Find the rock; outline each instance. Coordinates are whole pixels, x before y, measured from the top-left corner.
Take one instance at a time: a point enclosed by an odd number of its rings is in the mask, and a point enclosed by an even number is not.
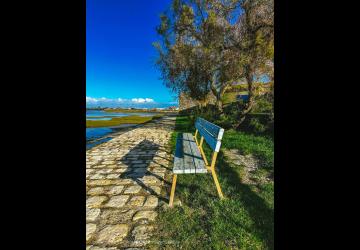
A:
[[[113,169],[113,173],[117,173],[120,174],[128,170],[128,168],[115,168],[117,169]]]
[[[118,225],[113,225],[107,226],[99,232],[96,241],[97,244],[116,245],[122,242],[123,239],[127,236],[128,230],[128,225],[124,224],[120,224]]]
[[[134,221],[136,221],[142,219],[146,219],[150,221],[154,221],[157,215],[157,212],[153,211],[139,211],[134,215],[133,220]]]
[[[106,179],[118,179],[119,178],[119,174],[113,173],[115,174],[108,174],[106,177]]]
[[[104,193],[104,188],[102,187],[96,187],[89,189],[90,190],[86,193],[89,195],[99,195]]]
[[[101,204],[108,198],[105,196],[93,196],[89,198],[86,201],[86,207],[91,208],[97,208],[101,206]]]
[[[95,208],[86,208],[86,221],[90,222],[94,222],[98,217],[99,216],[101,211],[99,210],[101,209]]]
[[[91,239],[94,234],[96,230],[96,224],[86,224],[86,240],[87,242]]]
[[[149,189],[146,189],[146,192],[149,193],[154,194],[152,193],[159,195],[160,195],[161,191],[161,187],[159,186],[149,186]]]
[[[136,206],[138,207],[143,205],[145,198],[144,196],[136,196],[132,197],[130,201],[126,204],[129,206]]]
[[[117,163],[114,161],[103,161],[102,164],[107,165],[114,165]]]
[[[124,194],[134,194],[138,193],[141,189],[141,186],[137,185],[132,185],[125,189]]]
[[[109,201],[105,206],[108,207],[120,207],[124,206],[126,202],[129,198],[129,195],[119,195],[111,197]]]
[[[154,229],[154,227],[150,225],[140,225],[135,227],[132,232],[132,236],[136,239],[134,240],[145,240],[150,238],[151,234],[151,233]]]
[[[147,185],[152,184],[160,183],[160,180],[154,176],[151,176],[147,175],[145,176],[140,179],[139,180],[145,184]]]
[[[124,187],[125,186],[115,186],[111,188],[107,193],[110,195],[117,195],[121,193]]]
[[[105,176],[101,174],[95,173],[97,174],[91,175],[89,179],[93,180],[104,179],[105,179]]]
[[[103,180],[89,180],[87,181],[87,185],[92,186],[99,186],[116,185],[122,185],[131,184],[133,181],[130,179],[105,179]]]
[[[154,208],[158,206],[158,197],[154,196],[155,195],[152,195],[148,196],[146,201],[144,205],[144,207]]]
[[[131,209],[120,210],[106,209],[108,210],[104,210],[101,215],[101,219],[102,223],[109,224],[117,224],[126,222],[131,221],[131,220],[133,216],[136,211]]]
[[[86,175],[90,175],[93,171],[94,173],[94,169],[86,169]]]
[[[101,169],[96,172],[98,174],[107,174],[112,172],[112,170],[110,169]]]

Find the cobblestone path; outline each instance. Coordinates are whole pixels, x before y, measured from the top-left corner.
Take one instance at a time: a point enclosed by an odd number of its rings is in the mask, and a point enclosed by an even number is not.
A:
[[[175,122],[175,117],[168,117],[149,123],[122,134],[105,143],[99,145],[87,151],[86,156],[86,233],[87,250],[137,249],[145,249],[151,238],[157,213],[157,207],[168,202],[168,195],[165,187],[169,185],[167,181],[170,170],[169,166],[172,158],[167,147]]]

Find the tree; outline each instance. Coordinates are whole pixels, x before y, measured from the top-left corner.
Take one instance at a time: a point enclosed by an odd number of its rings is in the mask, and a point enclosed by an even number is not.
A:
[[[245,0],[241,2],[241,7],[244,12],[243,13],[231,30],[229,47],[236,51],[242,59],[242,65],[241,67],[248,86],[248,101],[244,107],[239,112],[237,124],[233,124],[237,127],[243,122],[246,116],[253,108],[255,100],[255,93],[254,78],[257,76],[265,73],[273,80],[274,32],[274,24],[273,23],[274,17],[273,0]]]
[[[227,1],[227,5],[220,5],[221,1],[199,0],[174,0],[172,6],[170,14],[161,14],[161,24],[157,29],[158,33],[162,38],[162,43],[154,43],[159,52],[159,56],[157,64],[161,70],[163,79],[166,85],[174,91],[178,92],[182,91],[187,93],[192,97],[206,103],[206,98],[210,90],[216,98],[217,107],[222,111],[222,104],[221,99],[226,90],[238,77],[235,64],[237,63],[238,59],[234,57],[229,49],[224,50],[224,39],[230,28],[228,24],[231,17],[231,11],[224,11],[224,8],[230,8],[231,5],[236,5],[236,1]]]
[[[253,79],[258,74],[272,72],[268,65],[272,61],[273,53],[273,0],[174,0],[170,12],[161,15],[161,23],[157,29],[158,34],[162,37],[162,41],[154,44],[160,54],[156,64],[160,67],[165,85],[176,92],[184,92],[206,104],[208,94],[210,90],[216,98],[217,108],[222,112],[222,98],[225,92],[234,83],[245,77],[248,86],[249,100],[239,113],[239,124],[243,121],[246,114],[252,109],[254,102],[254,88]]]

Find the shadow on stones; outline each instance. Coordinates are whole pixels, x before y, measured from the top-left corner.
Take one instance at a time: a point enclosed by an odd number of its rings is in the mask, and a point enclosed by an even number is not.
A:
[[[160,147],[159,145],[150,141],[145,139],[138,144],[133,148],[124,156],[120,160],[120,162],[128,166],[127,170],[120,175],[119,178],[125,178],[130,179],[134,181],[145,190],[151,194],[157,196],[161,200],[167,203],[169,200],[163,197],[150,187],[156,184],[145,184],[143,180],[145,176],[153,176],[160,181],[170,185],[170,183],[160,176],[155,173],[149,171],[148,168],[151,162],[153,162],[167,169],[170,169],[165,166],[154,161],[154,157],[155,157]]]

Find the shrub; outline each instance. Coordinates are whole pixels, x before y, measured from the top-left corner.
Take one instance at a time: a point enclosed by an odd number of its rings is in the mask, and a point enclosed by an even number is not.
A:
[[[250,124],[251,129],[256,133],[264,133],[266,130],[267,129],[265,124],[261,123],[259,119],[253,118],[251,118],[250,121],[249,126]]]

